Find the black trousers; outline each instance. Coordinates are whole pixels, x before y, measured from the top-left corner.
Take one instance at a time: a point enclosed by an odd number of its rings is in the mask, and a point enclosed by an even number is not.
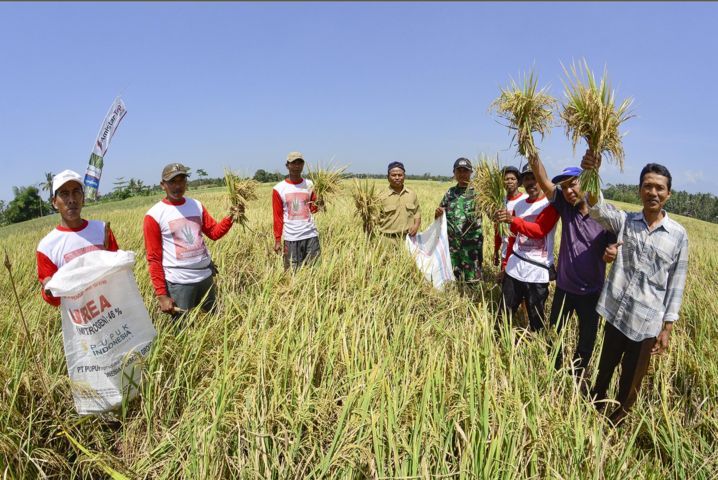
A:
[[[283,258],[285,271],[291,267],[295,270],[305,263],[312,263],[317,260],[320,254],[320,246],[319,237],[315,236],[303,240],[291,241],[284,240],[284,254]]]
[[[503,306],[506,311],[510,311],[513,316],[516,313],[521,303],[525,300],[529,322],[529,329],[532,331],[540,331],[545,325],[546,316],[545,313],[545,305],[548,294],[548,283],[533,283],[525,282],[515,279],[505,273],[502,285]]]
[[[620,361],[621,367],[621,373],[619,379],[619,386],[616,400],[621,404],[609,417],[616,423],[622,419],[636,402],[641,383],[648,369],[652,349],[656,341],[655,337],[638,342],[631,340],[610,323],[605,322],[604,342],[599,363],[597,379],[592,394],[596,400],[604,400],[615,369]]]
[[[600,296],[600,291],[592,294],[580,295],[569,293],[557,287],[554,294],[550,317],[550,324],[556,327],[557,332],[560,333],[570,316],[575,312],[578,318],[578,338],[576,347],[573,357],[574,372],[577,376],[582,377],[591,359],[597,335],[599,316],[595,309]],[[563,361],[562,347],[560,345],[555,365],[556,370],[561,368]]]

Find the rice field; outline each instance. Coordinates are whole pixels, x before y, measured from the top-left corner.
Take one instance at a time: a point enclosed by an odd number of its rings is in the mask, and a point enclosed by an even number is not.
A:
[[[687,291],[668,355],[653,360],[634,411],[622,429],[614,430],[581,395],[567,370],[555,372],[546,334],[532,336],[508,327],[494,338],[494,304],[500,292],[491,284],[493,240],[484,239],[486,283],[477,291],[453,287],[437,293],[423,279],[402,246],[391,240],[367,237],[356,217],[348,184],[318,218],[322,251],[320,263],[294,273],[283,271],[281,258],[272,252],[271,184],[258,187],[259,199],[247,203],[247,229],[237,227],[217,243],[207,241],[218,269],[219,302],[216,314],[193,313],[180,328],[159,313],[148,276],[142,236],[142,216],[160,196],[135,198],[83,210],[84,218],[110,221],[121,248],[139,253],[135,273],[158,332],[139,397],[112,416],[78,417],[74,411],[63,352],[59,312],[42,301],[36,276],[34,250],[39,240],[58,222],[55,216],[0,229],[0,246],[7,249],[32,338],[25,338],[5,268],[0,276],[0,338],[5,360],[0,363],[0,477],[5,478],[144,478],[157,479],[254,478],[261,479],[310,478],[611,479],[616,478],[701,479],[718,478],[718,348],[718,225],[674,216],[688,229],[691,245]],[[418,193],[425,228],[449,183],[407,182]],[[221,188],[187,192],[204,202],[216,218],[229,211],[227,192]],[[569,347],[573,347],[575,322],[564,330]]]

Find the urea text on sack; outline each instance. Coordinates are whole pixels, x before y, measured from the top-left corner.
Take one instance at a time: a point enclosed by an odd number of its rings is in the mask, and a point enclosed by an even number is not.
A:
[[[87,302],[81,307],[77,309],[68,309],[73,323],[80,325],[84,325],[98,317],[101,314],[107,310],[112,308],[111,304],[104,295],[100,294],[97,300],[91,300]]]

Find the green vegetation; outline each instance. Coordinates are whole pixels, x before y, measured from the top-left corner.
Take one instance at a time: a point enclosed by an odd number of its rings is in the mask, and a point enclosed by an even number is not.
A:
[[[673,190],[671,193],[671,197],[665,206],[666,211],[701,220],[718,223],[718,197],[712,194],[706,193],[689,193],[685,191]],[[627,203],[640,204],[639,192],[636,184],[632,185],[620,184],[614,185],[610,184],[602,190],[605,198]]]
[[[0,471],[4,478],[195,478],[493,478],[511,479],[716,478],[718,426],[718,323],[718,226],[674,215],[689,230],[691,249],[687,291],[668,355],[654,359],[635,409],[622,429],[614,431],[581,396],[568,371],[555,372],[545,338],[506,328],[494,339],[492,305],[499,291],[488,282],[477,292],[453,287],[442,293],[432,290],[399,244],[383,238],[367,238],[353,212],[353,199],[346,189],[317,219],[322,241],[322,257],[317,266],[284,273],[281,258],[272,252],[271,186],[263,184],[246,208],[250,229],[235,228],[218,243],[207,242],[220,271],[218,313],[211,315],[193,313],[179,329],[157,311],[144,258],[142,218],[159,194],[86,208],[85,217],[110,221],[121,248],[139,253],[134,273],[159,333],[150,356],[140,397],[113,416],[79,418],[74,412],[62,346],[59,312],[41,301],[35,270],[34,247],[58,219],[47,217],[0,229],[0,248],[7,248],[33,338],[26,338],[13,302],[0,302],[0,332],[5,360],[0,364]],[[428,225],[449,183],[409,182],[421,201],[424,226]],[[192,191],[216,217],[230,208],[225,189]],[[5,269],[0,277],[0,295],[11,300],[11,289]],[[42,359],[38,365],[31,355],[30,342]],[[574,337],[568,336],[566,349],[573,348]],[[489,241],[483,258],[491,258]],[[490,281],[492,267],[484,264]]]

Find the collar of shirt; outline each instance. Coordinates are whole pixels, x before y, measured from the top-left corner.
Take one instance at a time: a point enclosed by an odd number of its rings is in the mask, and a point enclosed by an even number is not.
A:
[[[401,191],[399,192],[397,192],[389,186],[387,187],[390,193],[388,194],[392,195],[393,194],[400,195],[406,192],[407,192],[407,190],[405,186],[403,186]]]
[[[657,225],[651,230],[643,212],[644,211],[637,212],[633,218],[633,221],[642,221],[647,229],[651,232],[660,229],[658,228],[663,228],[666,232],[670,232],[670,230],[667,226],[668,222],[669,224],[668,217],[668,212],[662,210],[663,217]]]

